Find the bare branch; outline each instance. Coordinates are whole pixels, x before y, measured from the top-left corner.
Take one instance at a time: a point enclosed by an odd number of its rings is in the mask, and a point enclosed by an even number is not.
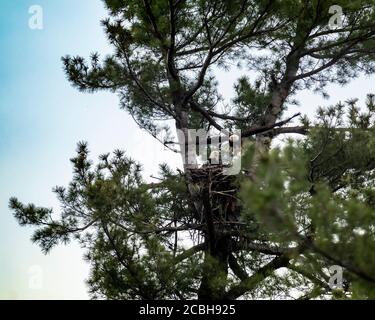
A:
[[[253,289],[261,282],[269,276],[276,270],[282,267],[287,267],[289,263],[289,258],[283,255],[275,258],[270,262],[256,271],[250,276],[243,280],[239,283],[231,287],[225,295],[225,300],[234,300],[238,298],[247,292]]]
[[[266,132],[276,127],[278,127],[282,126],[286,124],[295,118],[301,115],[299,112],[291,117],[282,121],[274,123],[273,125],[263,126],[256,127],[250,128],[246,130],[242,131],[242,137],[247,137],[258,134]]]

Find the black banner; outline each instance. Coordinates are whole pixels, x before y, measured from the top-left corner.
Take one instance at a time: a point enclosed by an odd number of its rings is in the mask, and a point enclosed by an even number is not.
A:
[[[288,318],[312,316],[319,317],[326,316],[331,313],[336,317],[355,312],[363,315],[364,307],[373,307],[373,301],[276,301],[234,301],[230,302],[178,301],[0,301],[0,306],[3,316],[7,315],[16,316],[26,315],[49,319],[59,317],[76,318],[80,316],[85,317],[90,316],[108,318],[111,313],[115,314],[118,319],[206,319],[256,319],[274,316],[286,315]]]

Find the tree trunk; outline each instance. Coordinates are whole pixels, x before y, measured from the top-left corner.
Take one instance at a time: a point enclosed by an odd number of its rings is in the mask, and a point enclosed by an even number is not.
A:
[[[198,292],[198,300],[220,300],[224,298],[226,291],[226,283],[228,272],[228,262],[230,254],[230,248],[231,240],[229,236],[222,236],[221,238],[217,239],[214,245],[206,249],[205,254],[205,259],[203,269],[203,273],[200,286]]]

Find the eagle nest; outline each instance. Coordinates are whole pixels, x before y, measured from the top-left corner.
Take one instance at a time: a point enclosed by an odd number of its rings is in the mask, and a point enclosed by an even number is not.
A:
[[[199,168],[193,168],[189,170],[192,183],[195,185],[198,197],[203,205],[204,211],[203,217],[209,215],[215,225],[227,228],[238,223],[240,214],[240,202],[237,197],[238,189],[238,184],[236,176],[223,174],[224,165],[205,165]]]

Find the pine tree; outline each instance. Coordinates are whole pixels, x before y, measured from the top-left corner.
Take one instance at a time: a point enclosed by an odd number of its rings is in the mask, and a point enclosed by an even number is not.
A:
[[[375,298],[375,192],[374,96],[369,95],[364,112],[354,100],[317,110],[316,119],[301,118],[297,127],[288,124],[300,114],[286,119],[283,114],[294,102],[294,95],[301,90],[314,90],[326,96],[325,86],[330,83],[345,84],[360,74],[372,74],[375,69],[375,1],[265,0],[104,0],[110,16],[101,23],[115,52],[102,60],[97,52],[89,59],[67,56],[63,58],[64,68],[70,82],[82,92],[108,90],[118,94],[121,105],[134,119],[138,125],[175,152],[187,150],[185,141],[191,141],[188,129],[204,128],[208,132],[242,130],[242,169],[238,175],[223,175],[224,166],[207,163],[203,165],[189,164],[185,153],[183,171],[175,171],[164,164],[160,166],[160,182],[150,183],[142,179],[141,166],[119,150],[101,156],[96,166],[90,159],[87,144],[81,142],[73,159],[73,179],[67,188],[59,187],[54,189],[62,208],[58,218],[47,208],[23,204],[14,197],[9,202],[19,223],[37,227],[32,239],[46,252],[56,245],[76,238],[86,250],[91,272],[88,282],[92,296],[113,299],[190,299],[285,298],[297,292],[301,299],[324,298]],[[215,70],[219,68],[229,69],[243,66],[250,76],[240,78],[235,86],[236,97],[228,104],[219,93]],[[329,267],[335,264],[343,268],[343,286],[332,291],[329,282]],[[343,17],[341,25],[330,25],[332,5],[342,6]],[[280,135],[296,134],[280,147],[274,147],[272,141]],[[167,127],[162,120],[173,120],[174,127]],[[159,138],[161,129],[168,133],[163,141]],[[175,129],[181,130],[184,136],[172,134]]]

